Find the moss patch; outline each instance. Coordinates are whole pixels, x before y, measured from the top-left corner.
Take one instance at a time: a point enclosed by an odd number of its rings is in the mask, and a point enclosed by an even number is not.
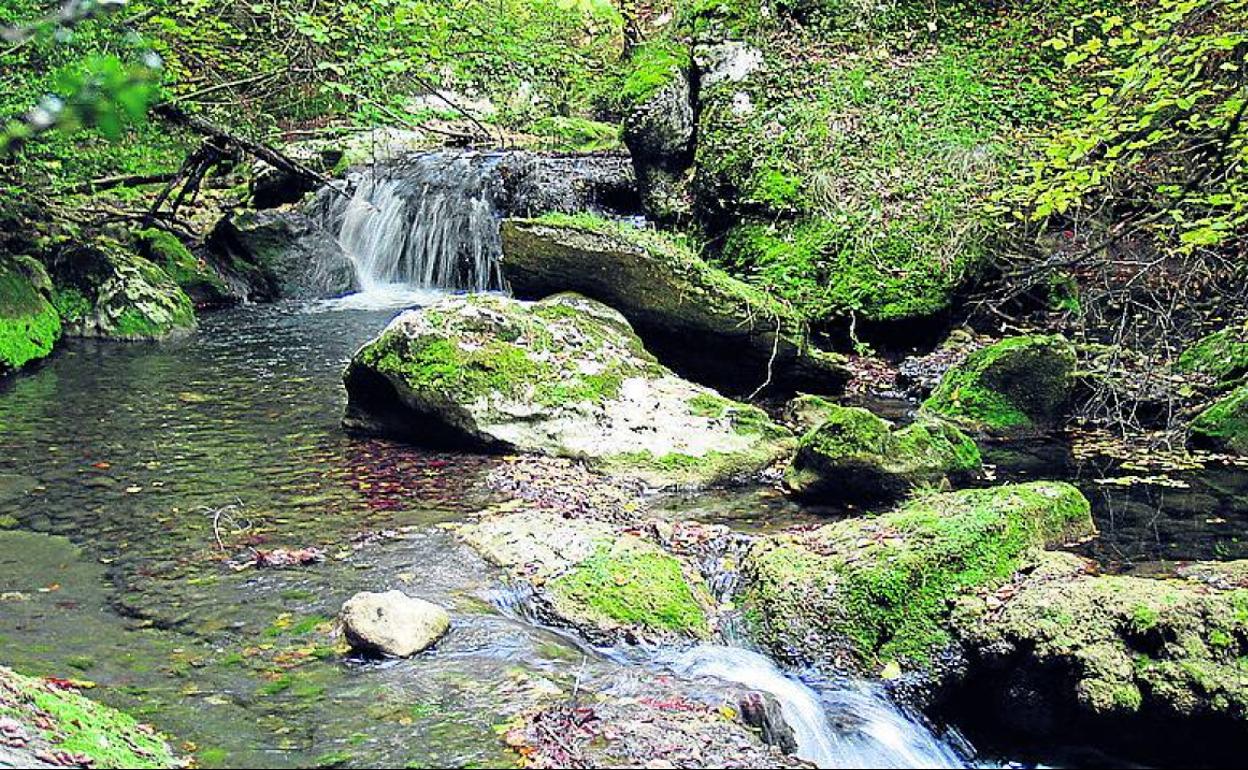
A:
[[[61,320],[56,310],[44,294],[37,289],[25,265],[20,266],[0,258],[0,376],[14,371],[30,362],[48,356],[61,334]]]
[[[1004,431],[1052,426],[1059,420],[1071,396],[1076,355],[1072,345],[1062,336],[1031,335],[1008,338],[974,353],[963,363],[947,372],[934,392],[923,404],[923,410],[958,422],[972,428]]]
[[[1062,483],[1040,482],[979,490],[920,495],[893,512],[876,517],[839,522],[805,534],[768,538],[755,545],[746,559],[744,605],[760,639],[777,654],[804,662],[825,662],[856,670],[875,670],[890,659],[920,667],[952,640],[947,625],[950,600],[962,593],[1001,584],[1042,547],[1093,533],[1089,502],[1072,486]]]
[[[677,559],[658,548],[637,538],[626,536],[609,545],[603,544],[586,560],[551,582],[549,588],[553,601],[565,616],[584,619],[605,627],[620,626],[636,627],[645,631],[705,637],[709,632],[705,611]]]
[[[1200,374],[1213,380],[1221,387],[1230,387],[1248,372],[1248,322],[1239,325],[1231,326],[1202,338],[1183,353],[1178,362],[1178,369],[1183,372]]]
[[[71,691],[0,668],[0,717],[9,717],[24,725],[29,733],[50,750],[89,757],[95,768],[165,768],[179,766],[167,742],[155,733],[142,727],[131,717]]]
[[[1209,407],[1194,420],[1191,429],[1192,436],[1195,442],[1218,449],[1248,456],[1248,385],[1242,385],[1234,391]]]

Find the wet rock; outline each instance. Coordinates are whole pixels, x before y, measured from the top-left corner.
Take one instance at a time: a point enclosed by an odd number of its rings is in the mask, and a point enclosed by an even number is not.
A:
[[[759,641],[780,657],[799,663],[819,663],[843,670],[877,673],[889,663],[899,664],[899,671],[923,670],[935,664],[939,653],[954,641],[949,629],[949,601],[962,594],[994,588],[1038,555],[1044,547],[1075,541],[1095,533],[1088,501],[1072,486],[1054,481],[939,494],[922,494],[884,515],[839,521],[812,531],[759,538],[744,560],[742,602]]]
[[[981,673],[974,681],[984,697],[1001,671],[1013,670],[1023,677],[1011,686],[1024,694],[1034,690],[1044,694],[1036,703],[1048,703],[1048,722],[1055,726],[1090,717],[1115,718],[1119,729],[1130,729],[1132,719],[1162,716],[1169,720],[1214,720],[1242,740],[1248,736],[1248,690],[1243,673],[1248,623],[1242,608],[1248,603],[1248,563],[1200,563],[1180,570],[1177,578],[1096,575],[1092,563],[1071,554],[1047,553],[1035,568],[995,595],[965,596],[958,601],[951,620],[961,641],[973,652],[973,668]],[[1032,732],[1047,720],[1032,720]]]
[[[314,216],[297,209],[276,209],[265,211],[234,213],[222,219],[209,237],[209,242],[228,279],[246,294],[249,299],[282,298],[307,299],[339,296],[353,291],[357,286],[354,266],[331,233],[325,230]]]
[[[6,375],[50,354],[62,331],[60,317],[50,301],[51,283],[42,265],[30,258],[0,256],[0,376]]]
[[[862,408],[854,407],[825,408],[828,418],[800,439],[797,454],[785,477],[786,486],[796,495],[808,499],[857,502],[897,498],[914,488],[966,480],[982,472],[982,460],[976,443],[951,424],[938,420],[922,419],[900,430],[894,430],[891,423]]]
[[[65,335],[125,340],[153,340],[184,334],[197,326],[192,301],[165,270],[116,241],[105,238],[98,238],[91,241],[65,243],[50,256],[49,270],[56,285],[54,301],[60,313]]]
[[[1073,391],[1076,354],[1072,345],[1062,336],[1033,335],[1008,338],[975,352],[962,363],[947,372],[934,392],[923,404],[923,411],[952,420],[969,429],[995,432],[1026,431],[1053,427],[1063,419]]]
[[[367,653],[398,657],[407,657],[426,649],[439,639],[449,628],[450,618],[446,610],[430,602],[408,596],[400,591],[394,590],[383,593],[363,592],[355,594],[342,607],[340,617],[346,639],[354,649]]]
[[[575,291],[612,306],[627,318],[658,357],[686,376],[735,392],[749,393],[762,386],[826,393],[840,391],[849,376],[841,356],[816,349],[809,343],[803,322],[792,310],[760,291],[711,266],[685,246],[658,233],[590,216],[560,217],[506,221],[503,226],[503,273],[518,297],[535,299],[560,291]]]
[[[344,422],[350,429],[393,435],[424,444],[458,445],[497,451],[517,451],[580,459],[609,475],[635,479],[651,486],[708,485],[758,474],[790,453],[794,442],[788,431],[774,424],[761,410],[724,398],[713,391],[681,379],[654,360],[620,314],[602,304],[574,295],[560,295],[532,304],[489,294],[450,298],[398,317],[379,337],[358,350],[345,375],[349,404]]]
[[[710,627],[708,612],[713,603],[701,575],[694,568],[645,537],[599,521],[565,518],[555,513],[525,510],[487,517],[479,522],[459,527],[456,534],[490,561],[533,585],[538,612],[552,621],[577,628],[592,639],[612,642],[707,637]]]
[[[527,765],[540,768],[585,767],[651,767],[802,768],[813,766],[767,743],[729,706],[718,708],[673,692],[652,688],[648,694],[635,698],[600,697],[583,706],[553,705],[525,715],[504,737],[509,746],[523,753]]]
[[[804,394],[792,399],[785,405],[782,418],[784,423],[800,435],[804,434],[817,427],[838,412],[842,408],[838,404],[820,396]]]
[[[200,259],[173,234],[157,229],[148,229],[138,234],[138,246],[142,255],[161,268],[181,287],[197,308],[213,308],[232,304],[237,298],[231,295],[225,283],[206,261]]]
[[[1191,428],[1191,441],[1199,446],[1241,455],[1248,455],[1248,384],[1239,387],[1201,412],[1193,422]]]

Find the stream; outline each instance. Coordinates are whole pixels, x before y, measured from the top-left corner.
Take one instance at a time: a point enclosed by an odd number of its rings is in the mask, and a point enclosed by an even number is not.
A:
[[[798,740],[798,753],[825,766],[959,764],[959,755],[865,683],[798,680],[746,649],[709,646],[685,650],[594,650],[569,634],[532,623],[519,611],[502,575],[438,527],[490,503],[481,481],[496,459],[431,453],[343,434],[338,424],[345,399],[338,375],[353,349],[383,326],[394,311],[359,309],[359,298],[345,302],[242,308],[206,316],[198,334],[169,344],[74,344],[37,372],[7,382],[0,393],[0,517],[13,516],[18,526],[0,535],[0,660],[30,674],[73,677],[99,683],[99,697],[192,744],[203,766],[511,766],[516,762],[494,729],[556,689],[624,693],[652,685],[656,675],[683,695],[718,705],[737,684],[774,695]],[[353,660],[337,651],[330,621],[343,601],[356,591],[399,588],[449,607],[455,626],[430,654],[380,664]],[[224,566],[214,543],[221,527],[242,530],[255,549],[321,547],[329,556],[322,564],[290,569],[256,569],[234,552],[235,567]]]

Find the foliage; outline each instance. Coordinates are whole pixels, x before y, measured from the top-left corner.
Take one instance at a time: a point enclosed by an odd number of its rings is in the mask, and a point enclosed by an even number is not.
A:
[[[1241,239],[1248,224],[1248,126],[1244,121],[1248,100],[1243,62],[1248,49],[1248,3],[1243,0],[1158,0],[1155,9],[1129,18],[1102,9],[1081,16],[1063,33],[1045,44],[1062,55],[1067,66],[1090,69],[1095,87],[1082,96],[1079,119],[1049,138],[1013,198],[1016,216],[1040,222],[1068,220],[1079,212],[1106,211],[1117,221],[1150,231],[1162,248],[1182,253],[1230,247]]]

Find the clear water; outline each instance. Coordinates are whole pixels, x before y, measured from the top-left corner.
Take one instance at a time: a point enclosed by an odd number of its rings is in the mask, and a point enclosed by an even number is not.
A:
[[[695,650],[683,664],[659,650],[601,651],[528,620],[499,574],[438,527],[491,502],[481,483],[494,459],[431,453],[385,442],[349,438],[338,427],[345,399],[339,373],[352,352],[412,298],[374,294],[335,302],[236,309],[206,317],[198,334],[165,344],[70,344],[43,368],[0,385],[0,517],[14,516],[19,527],[0,533],[0,661],[30,673],[94,680],[100,697],[189,742],[204,766],[290,767],[343,762],[355,766],[512,766],[517,758],[502,747],[496,728],[558,690],[640,689],[662,671],[691,697],[721,704],[740,682],[772,691],[828,766],[855,766],[886,753],[910,764],[901,748],[917,745],[916,766],[940,750],[923,727],[893,709],[883,696],[838,683],[811,690],[782,674],[762,656]],[[352,592],[398,588],[450,607],[454,627],[429,655],[378,665],[344,659],[329,619]],[[280,570],[250,567],[257,551],[317,547],[327,556],[322,564]],[[820,718],[821,705],[827,714],[852,714],[855,720]]]

